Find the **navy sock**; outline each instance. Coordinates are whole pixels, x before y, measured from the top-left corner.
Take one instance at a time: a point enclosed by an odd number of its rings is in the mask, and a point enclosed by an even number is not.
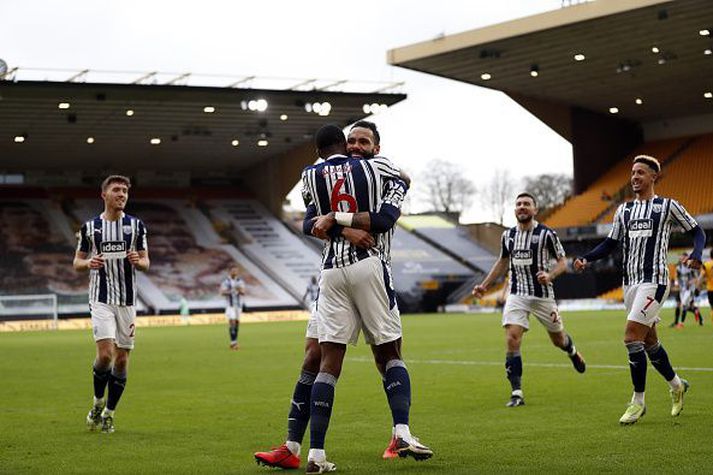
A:
[[[317,376],[312,387],[310,413],[310,449],[324,449],[325,438],[331,416],[335,390],[337,379],[332,375],[321,371]]]
[[[513,391],[521,389],[522,365],[522,360],[520,352],[516,351],[517,352],[508,352],[506,355],[506,361],[505,365],[507,377],[511,384],[511,387]]]
[[[646,349],[649,359],[656,370],[664,377],[666,381],[670,381],[674,378],[676,374],[670,363],[667,353],[661,344],[658,342],[654,345]]]
[[[384,386],[391,411],[393,420],[393,425],[402,424],[408,425],[411,400],[411,389],[409,373],[403,360],[393,360],[387,361],[384,382]]]
[[[311,396],[312,387],[315,381],[316,375],[312,373],[303,370],[297,383],[296,383],[292,398],[288,419],[288,433],[287,440],[297,442],[301,444],[310,418]]]
[[[628,354],[631,377],[635,392],[644,392],[646,384],[647,360],[643,342],[639,341],[628,343],[626,343]]]
[[[237,327],[230,326],[229,329],[229,331],[231,343],[236,343],[237,341],[237,336],[238,334]]]
[[[126,373],[116,373],[113,369],[109,375],[108,386],[108,395],[106,409],[114,411],[124,391],[127,380]]]
[[[94,396],[98,399],[103,399],[105,392],[109,379],[111,368],[109,367],[103,368],[97,367],[96,361],[93,366],[93,376]]]
[[[574,344],[573,340],[569,334],[565,334],[565,344],[562,350],[566,352],[570,356],[574,354],[575,350]]]
[[[676,324],[680,323],[679,322],[681,311],[680,307],[677,306],[675,310],[675,319],[674,323]]]
[[[685,308],[682,312],[681,317],[681,323],[684,323],[687,315],[687,311]]]

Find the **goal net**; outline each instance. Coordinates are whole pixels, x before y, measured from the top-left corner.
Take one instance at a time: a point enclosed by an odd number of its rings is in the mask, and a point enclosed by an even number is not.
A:
[[[58,319],[58,306],[56,294],[33,294],[29,295],[0,295],[0,320],[19,320],[42,319],[52,319],[55,327]]]

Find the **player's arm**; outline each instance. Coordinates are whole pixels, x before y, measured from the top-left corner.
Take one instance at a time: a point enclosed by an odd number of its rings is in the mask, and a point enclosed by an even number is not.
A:
[[[505,274],[509,266],[509,257],[505,257],[501,256],[493,265],[488,274],[480,284],[474,286],[472,293],[476,298],[481,298],[485,293],[491,287],[492,283],[496,281]]]
[[[241,281],[240,285],[237,288],[238,294],[241,295],[241,296],[246,294],[246,288],[245,283]]]
[[[624,205],[620,205],[615,214],[611,231],[608,236],[593,249],[584,255],[576,258],[573,263],[575,271],[580,272],[584,270],[589,262],[592,262],[608,256],[618,247],[619,241],[623,239],[625,235],[625,231],[623,221]]]
[[[138,229],[138,235],[136,241],[136,249],[132,250],[127,253],[127,258],[132,266],[141,271],[144,272],[148,271],[150,264],[147,242],[147,230],[143,222],[138,221],[137,227]]]
[[[694,247],[693,251],[683,263],[692,269],[700,269],[702,262],[702,255],[706,240],[706,234],[693,217],[688,213],[686,209],[675,200],[671,200],[671,204],[669,214],[671,221],[681,226],[687,234],[693,237]]]
[[[556,265],[549,272],[539,271],[536,275],[539,283],[543,285],[547,285],[556,279],[560,275],[565,272],[567,267],[566,254],[564,249],[557,235],[553,230],[549,230],[545,236],[548,253],[553,257],[557,259]]]
[[[98,269],[104,267],[104,260],[101,254],[96,254],[89,258],[89,252],[91,248],[91,243],[89,239],[87,223],[85,223],[81,228],[78,234],[78,242],[77,247],[73,261],[73,267],[75,271],[81,272],[85,272],[91,269]]]

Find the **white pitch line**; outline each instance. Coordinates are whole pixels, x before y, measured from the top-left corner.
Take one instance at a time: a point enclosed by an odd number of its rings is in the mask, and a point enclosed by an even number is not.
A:
[[[407,359],[406,363],[422,364],[445,365],[485,366],[504,366],[503,362],[482,361],[462,360],[454,360],[432,359],[423,360]],[[572,364],[558,363],[533,363],[525,362],[524,365],[530,367],[559,368],[570,368]],[[628,370],[629,366],[613,365],[601,365],[588,363],[586,368],[603,369],[609,369]],[[676,367],[676,371],[713,372],[713,368],[681,367]],[[373,363],[373,359],[364,357],[356,357],[347,359],[350,361]]]

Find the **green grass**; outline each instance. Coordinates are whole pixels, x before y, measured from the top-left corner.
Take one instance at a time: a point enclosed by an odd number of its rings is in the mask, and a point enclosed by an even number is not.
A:
[[[575,373],[564,354],[551,345],[542,327],[535,322],[523,345],[523,385],[528,405],[513,409],[504,408],[510,390],[503,369],[504,343],[498,315],[425,315],[404,317],[404,352],[412,377],[413,397],[411,428],[437,453],[431,461],[396,460],[382,461],[380,457],[390,435],[390,414],[367,346],[351,348],[339,383],[327,446],[328,455],[342,473],[530,473],[534,472],[579,473],[710,472],[713,461],[710,446],[713,429],[713,371],[680,370],[692,384],[683,414],[671,419],[668,386],[649,365],[647,398],[648,414],[635,426],[620,427],[617,422],[630,396],[630,383],[622,337],[625,317],[616,312],[585,312],[564,314],[565,323],[590,366],[585,376]],[[0,473],[264,473],[273,471],[254,465],[252,453],[283,442],[290,396],[301,363],[305,323],[243,324],[240,337],[242,351],[228,352],[228,334],[224,325],[140,329],[130,366],[129,381],[115,419],[117,431],[110,435],[87,432],[83,424],[92,395],[90,369],[94,351],[90,331],[0,334]],[[660,329],[661,338],[675,366],[694,368],[713,367],[710,345],[713,329],[689,325],[683,330]]]

